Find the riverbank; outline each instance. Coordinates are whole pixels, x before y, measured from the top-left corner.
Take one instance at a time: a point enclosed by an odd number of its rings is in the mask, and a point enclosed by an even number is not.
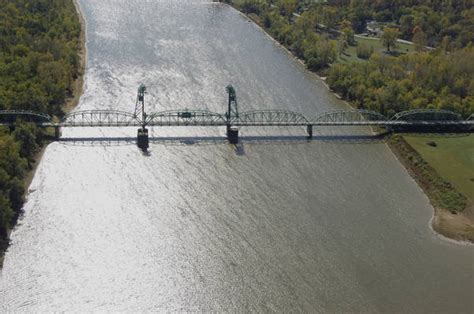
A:
[[[79,40],[78,54],[80,62],[80,67],[79,74],[72,84],[72,93],[65,101],[62,107],[62,111],[66,114],[73,110],[78,104],[80,98],[83,92],[85,70],[87,59],[87,52],[85,43],[86,29],[86,24],[78,3],[77,0],[73,0],[81,26],[81,30]],[[29,192],[29,187],[34,177],[38,166],[47,147],[51,142],[48,138],[45,142],[34,156],[34,162],[31,166],[31,168],[23,181],[24,190],[23,199],[25,200]],[[0,270],[3,266],[4,256],[5,252],[0,250]],[[12,231],[12,230],[8,230],[8,239]]]
[[[420,187],[423,189],[434,209],[432,224],[433,230],[448,238],[459,241],[467,241],[474,242],[474,211],[472,202],[468,200],[449,183],[440,176],[402,137],[398,135],[387,141],[387,145],[397,157]],[[296,56],[290,49],[273,37],[272,33],[263,25],[259,16],[253,13],[247,14],[243,12],[231,2],[229,5],[252,21],[274,41],[280,45],[284,50],[302,64],[305,65],[304,61]],[[324,70],[314,71],[306,67],[310,72],[314,73],[337,98],[341,99],[341,96],[334,92],[325,81],[326,74]],[[460,201],[459,204],[453,205],[457,201],[453,199],[446,207],[441,200],[446,200],[453,196]],[[349,107],[356,107],[349,102],[343,100]],[[464,206],[460,205],[464,202]]]
[[[427,163],[417,151],[400,135],[394,135],[386,142],[390,148],[412,177],[423,190],[428,197],[434,209],[434,215],[431,222],[433,230],[450,239],[461,241],[467,241],[474,242],[474,208],[471,202],[463,195],[450,183],[443,179],[431,165]]]
[[[63,112],[66,114],[72,111],[78,104],[81,96],[82,96],[84,87],[84,80],[85,70],[87,63],[87,58],[86,35],[86,23],[77,0],[73,0],[81,26],[81,31],[79,39],[79,49],[78,53],[80,61],[80,70],[79,75],[73,83],[72,94],[66,101],[63,107]]]

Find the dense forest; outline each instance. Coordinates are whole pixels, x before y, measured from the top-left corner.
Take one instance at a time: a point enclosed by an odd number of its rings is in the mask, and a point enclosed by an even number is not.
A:
[[[373,54],[368,62],[356,62],[352,64],[336,64],[331,67],[327,81],[329,85],[346,99],[354,102],[358,108],[370,109],[391,116],[397,112],[410,109],[433,108],[450,110],[461,113],[465,118],[474,112],[474,82],[472,78],[474,71],[474,47],[470,46],[447,54],[443,51],[437,50],[431,53],[416,53],[395,57],[377,54]]]
[[[72,83],[79,76],[80,66],[79,52],[81,25],[74,4],[72,0],[0,0],[0,110],[15,109],[28,109],[56,115],[62,115],[62,106],[72,91]],[[32,123],[17,121],[14,128],[0,128],[0,253],[5,250],[8,244],[8,233],[18,215],[22,207],[26,176],[33,165],[35,154],[43,143],[43,131],[39,130]]]
[[[364,33],[368,21],[373,21],[395,25],[400,29],[400,38],[411,41],[418,31],[426,36],[427,45],[437,46],[447,37],[454,48],[462,48],[474,40],[474,6],[472,0],[368,0],[329,0],[325,1],[317,0],[226,0],[238,6],[248,13],[252,12],[266,16],[274,11],[290,20],[294,17],[294,13],[307,15],[314,25],[318,25],[332,29],[342,25],[343,21],[348,21],[354,33]]]
[[[474,70],[474,3],[468,0],[399,0],[395,1],[381,0],[330,0],[326,1],[306,0],[229,0],[229,2],[248,14],[264,27],[270,34],[305,62],[308,68],[326,76],[329,86],[357,107],[375,110],[390,116],[399,111],[410,109],[433,108],[453,110],[460,113],[465,117],[474,112],[474,82],[472,74]],[[381,25],[380,44],[387,48],[383,51],[375,50],[358,39],[356,34],[367,32],[367,22],[374,21]],[[414,51],[396,51],[398,38],[413,41]],[[358,59],[353,62],[342,61],[349,46],[356,46]]]

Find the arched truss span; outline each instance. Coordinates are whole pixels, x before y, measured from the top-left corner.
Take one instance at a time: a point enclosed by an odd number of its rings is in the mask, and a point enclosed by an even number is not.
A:
[[[394,115],[391,119],[393,121],[462,121],[461,115],[448,110],[430,109],[417,109],[415,110],[411,110],[400,112]]]
[[[262,126],[269,125],[269,126],[274,125],[276,126],[280,125],[284,126],[295,125],[305,125],[309,123],[305,116],[301,114],[292,111],[284,110],[256,110],[252,111],[248,111],[240,113],[238,118],[231,121],[231,123],[237,125],[258,125]]]
[[[53,118],[47,114],[26,110],[0,110],[0,123],[13,123],[19,118],[37,123],[51,123]]]
[[[213,112],[206,110],[189,110],[186,109],[182,110],[174,110],[158,112],[150,114],[147,118],[146,124],[150,126],[185,126],[190,125],[203,126],[207,126],[224,125],[226,121],[224,116],[221,114]]]
[[[467,121],[474,121],[474,113],[470,115],[466,120]]]
[[[68,114],[61,120],[60,125],[63,126],[95,127],[129,126],[135,126],[140,125],[140,121],[135,117],[133,113],[126,112],[122,111],[108,110],[87,110],[85,111],[76,111]]]
[[[326,112],[319,115],[313,118],[311,122],[314,123],[348,123],[346,124],[360,123],[370,121],[383,121],[387,118],[381,114],[374,111],[366,110],[360,109],[362,110],[341,110]]]

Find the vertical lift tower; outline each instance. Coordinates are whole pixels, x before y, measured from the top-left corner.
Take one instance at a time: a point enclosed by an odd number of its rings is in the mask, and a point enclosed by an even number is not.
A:
[[[144,96],[146,92],[146,85],[141,84],[138,89],[137,99],[136,104],[134,115],[135,118],[141,120],[141,128],[138,129],[137,136],[137,145],[141,150],[146,152],[149,147],[149,141],[148,130],[146,127],[146,121],[147,115],[146,117],[145,107]]]

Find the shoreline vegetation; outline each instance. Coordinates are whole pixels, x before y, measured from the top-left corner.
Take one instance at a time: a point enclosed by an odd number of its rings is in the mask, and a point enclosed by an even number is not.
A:
[[[0,104],[0,109],[28,109],[47,112],[54,117],[60,117],[68,113],[76,107],[83,92],[86,57],[85,35],[86,29],[85,22],[77,0],[69,0],[64,4],[40,0],[37,6],[28,4],[27,0],[15,0],[5,9],[14,17],[29,18],[40,24],[31,29],[19,22],[16,26],[24,35],[25,42],[19,43],[11,42],[2,47],[4,55],[13,54],[0,61],[0,70],[3,64],[6,68],[13,63],[26,61],[29,66],[24,75],[29,79],[26,89],[18,91],[8,83],[0,82],[0,98],[15,94],[29,94],[30,99],[25,99],[23,103]],[[41,130],[26,121],[17,121],[14,130],[0,129],[0,148],[8,150],[7,159],[11,158],[10,163],[0,162],[0,270],[3,266],[4,255],[8,247],[10,234],[22,212],[23,204],[28,194],[28,190],[37,168],[49,143],[51,135],[50,130]],[[49,80],[50,86],[42,85],[44,79],[40,71],[44,69]],[[62,19],[52,11],[60,11],[63,15]],[[39,22],[37,14],[47,17]],[[0,71],[0,79],[4,78],[7,73]],[[22,54],[14,55],[17,49],[22,49]],[[61,86],[60,81],[68,82]]]
[[[467,198],[457,190],[455,186],[442,177],[429,163],[425,161],[419,153],[406,141],[402,135],[390,135],[387,140],[386,143],[399,161],[406,169],[410,175],[422,189],[429,199],[434,210],[433,217],[431,221],[432,229],[443,236],[453,240],[474,243],[474,207],[473,200]],[[345,95],[341,95],[340,91],[333,89],[334,85],[327,81],[329,76],[331,67],[339,62],[347,63],[336,58],[326,66],[315,68],[306,60],[293,51],[292,47],[287,45],[284,41],[279,40],[265,24],[260,16],[254,12],[247,12],[234,1],[224,1],[224,3],[232,7],[245,16],[254,23],[277,43],[281,45],[288,53],[307,68],[311,72],[315,73],[325,86],[338,98],[342,100],[349,106],[353,108],[361,108],[360,104],[357,99],[351,99]],[[473,107],[469,103],[466,107],[468,111]]]

